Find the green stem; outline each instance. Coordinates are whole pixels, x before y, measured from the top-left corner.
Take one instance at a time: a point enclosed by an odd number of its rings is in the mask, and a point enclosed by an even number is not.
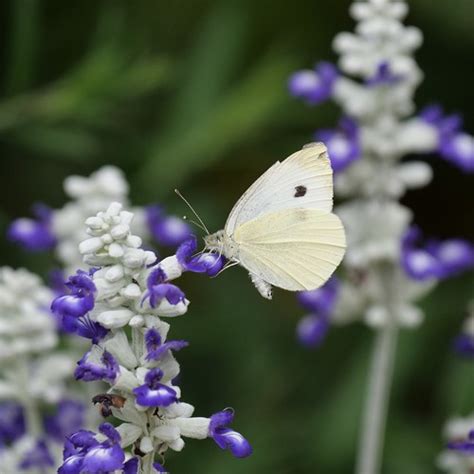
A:
[[[385,428],[389,402],[397,340],[398,329],[393,321],[377,331],[373,348],[368,390],[364,411],[362,428],[356,470],[356,474],[378,474],[380,470],[384,440]]]

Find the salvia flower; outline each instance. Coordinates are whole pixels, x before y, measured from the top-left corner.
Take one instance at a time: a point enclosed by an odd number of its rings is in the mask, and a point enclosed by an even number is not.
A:
[[[96,474],[111,473],[123,468],[123,472],[134,472],[131,468],[135,467],[135,473],[137,472],[136,468],[137,462],[136,460],[125,461],[125,454],[123,450],[120,446],[121,437],[118,431],[109,423],[104,423],[99,426],[99,431],[106,439],[100,443],[96,438],[94,433],[89,431],[80,431],[76,433],[69,438],[64,451],[64,461],[62,465],[58,470],[58,474],[79,474],[83,473]]]
[[[462,441],[455,441],[448,443],[448,448],[456,451],[463,454],[474,456],[474,427],[468,434],[467,439]]]
[[[454,350],[460,355],[465,357],[474,359],[474,302],[471,302],[468,309],[469,313],[467,317],[464,322],[461,334],[456,337],[454,343]]]
[[[99,380],[110,381],[114,381],[119,373],[119,366],[115,358],[108,352],[97,345],[93,345],[90,351],[85,354],[77,364],[74,374],[75,378],[79,380],[83,380],[87,382]]]
[[[299,97],[311,104],[318,104],[325,101],[331,97],[334,87],[339,75],[336,67],[332,64],[328,62],[319,62],[313,70],[302,70],[295,73],[290,77],[288,85],[290,93],[295,97]]]
[[[150,205],[145,208],[146,218],[149,231],[155,240],[160,244],[166,246],[175,247],[179,245],[191,235],[191,230],[188,224],[181,219],[175,216],[166,215],[160,205]]]
[[[340,121],[337,129],[322,129],[317,131],[314,136],[317,141],[323,141],[326,145],[333,170],[336,174],[348,167],[351,163],[360,158],[361,152],[359,134],[359,128],[356,121],[349,117],[343,117]]]
[[[146,360],[150,361],[159,359],[169,351],[178,351],[185,347],[186,347],[190,344],[186,341],[182,340],[174,340],[163,342],[160,334],[156,328],[151,328],[145,333],[146,355]]]
[[[462,120],[460,114],[453,114],[445,117],[442,108],[438,105],[432,105],[421,111],[420,118],[433,127],[437,134],[437,150],[443,158],[466,172],[474,172],[474,138],[470,135],[461,130]]]
[[[70,436],[84,425],[85,419],[85,408],[84,404],[76,400],[68,399],[63,399],[57,404],[56,413],[48,416],[44,419],[45,431],[49,437],[62,443],[66,437]]]
[[[155,308],[164,298],[172,305],[176,305],[181,302],[181,303],[185,303],[185,295],[177,286],[170,283],[166,283],[167,279],[168,279],[166,274],[162,268],[157,266],[150,274],[147,280],[147,286],[148,290],[143,299],[149,299],[150,307]]]
[[[34,469],[40,472],[46,472],[51,469],[55,467],[55,461],[51,454],[47,444],[45,440],[39,440],[34,446],[31,450],[27,451],[18,466],[20,470],[27,470]]]
[[[474,266],[474,246],[468,242],[460,239],[449,239],[444,241],[432,240],[427,242],[423,246],[421,230],[417,226],[412,226],[407,231],[403,237],[401,247],[401,263],[404,269],[409,276],[417,280],[435,279],[442,279],[451,277],[473,268]]]
[[[246,457],[252,454],[252,448],[248,441],[239,433],[228,427],[228,425],[232,423],[234,416],[234,410],[226,409],[211,416],[209,427],[209,436],[213,438],[216,443],[220,448],[229,450],[234,457],[241,458]]]
[[[20,245],[25,249],[31,251],[43,251],[52,249],[56,244],[56,239],[52,232],[51,225],[52,211],[44,205],[36,205],[33,210],[36,219],[24,218],[20,218],[13,221],[8,228],[7,235],[8,239]]]
[[[149,371],[146,375],[144,384],[134,389],[133,391],[136,396],[137,403],[143,406],[152,407],[165,407],[177,402],[178,400],[176,392],[170,387],[160,382],[163,377],[163,371],[158,368],[156,368]]]
[[[197,238],[193,235],[181,244],[176,253],[178,261],[185,270],[197,273],[205,273],[210,277],[217,275],[222,269],[225,263],[225,259],[223,256],[209,252],[205,252],[196,254],[197,246]]]
[[[373,87],[378,86],[390,86],[398,83],[403,80],[403,76],[399,74],[394,73],[391,68],[389,62],[383,62],[379,64],[375,74],[371,77],[366,80],[366,84]]]
[[[25,421],[23,407],[19,404],[13,401],[6,401],[1,403],[0,404],[0,449],[5,445],[13,442],[22,436],[25,432]]]
[[[297,336],[301,344],[308,347],[317,347],[324,339],[328,331],[330,323],[330,317],[337,299],[339,288],[339,281],[333,276],[320,288],[312,291],[300,292],[297,297],[299,302],[306,310],[310,311],[310,314],[301,319],[297,327]]]

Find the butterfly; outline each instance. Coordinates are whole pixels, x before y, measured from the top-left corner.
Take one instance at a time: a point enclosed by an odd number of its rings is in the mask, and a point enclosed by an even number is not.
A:
[[[272,299],[272,286],[291,291],[314,290],[326,282],[342,260],[346,245],[344,228],[339,218],[331,212],[333,205],[333,174],[325,145],[321,143],[310,143],[281,162],[277,162],[253,183],[235,204],[228,217],[224,229],[204,237],[206,249],[219,252],[229,260],[229,266],[239,264],[248,271],[251,279],[259,293],[267,299]]]

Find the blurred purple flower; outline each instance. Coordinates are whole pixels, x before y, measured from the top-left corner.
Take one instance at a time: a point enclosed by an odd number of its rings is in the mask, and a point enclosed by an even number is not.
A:
[[[448,443],[448,448],[458,452],[465,455],[474,456],[474,429],[469,432],[467,440],[455,441]]]
[[[337,69],[334,65],[328,62],[320,62],[315,66],[314,70],[302,70],[295,73],[290,77],[288,85],[290,93],[296,97],[300,97],[311,104],[318,104],[330,98],[333,92],[335,83],[339,76]]]
[[[366,84],[369,86],[394,85],[403,80],[403,76],[393,72],[388,62],[383,62],[379,64],[376,72],[373,76],[366,80]]]
[[[20,218],[13,221],[10,225],[7,231],[7,239],[18,244],[28,251],[44,251],[53,248],[56,244],[56,239],[51,228],[52,212],[50,208],[42,204],[36,204],[33,208],[33,214],[35,218]]]
[[[315,132],[314,136],[316,140],[324,142],[327,147],[329,157],[334,172],[337,173],[342,171],[350,165],[351,163],[360,158],[361,153],[358,124],[348,116],[342,117],[336,129],[322,129]]]
[[[192,233],[189,225],[180,218],[175,216],[167,216],[161,206],[157,205],[150,205],[145,209],[148,228],[154,239],[161,245],[174,247],[179,245],[191,235]]]
[[[435,278],[442,279],[451,277],[470,269],[474,267],[474,247],[470,243],[460,239],[451,239],[443,241],[432,240],[427,242],[423,247],[421,230],[415,226],[411,226],[403,237],[401,247],[401,264],[407,274],[412,278],[418,280],[423,280]]]
[[[25,421],[23,407],[18,403],[11,401],[5,401],[0,404],[0,448],[5,445],[13,442],[25,434]]]

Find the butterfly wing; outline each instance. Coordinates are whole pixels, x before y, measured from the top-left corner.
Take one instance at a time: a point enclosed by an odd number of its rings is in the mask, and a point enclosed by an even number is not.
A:
[[[226,235],[232,236],[239,226],[262,215],[283,209],[303,208],[308,209],[318,209],[328,212],[332,210],[333,189],[332,178],[332,172],[325,145],[321,143],[313,143],[290,156],[282,162],[277,162],[271,167],[243,194],[230,213],[225,226]]]
[[[239,262],[253,275],[275,286],[292,291],[310,290],[320,287],[332,274],[342,259],[345,249],[345,236],[342,224],[337,215],[318,209],[291,208],[265,214],[243,224],[236,229],[233,239],[239,246]]]

